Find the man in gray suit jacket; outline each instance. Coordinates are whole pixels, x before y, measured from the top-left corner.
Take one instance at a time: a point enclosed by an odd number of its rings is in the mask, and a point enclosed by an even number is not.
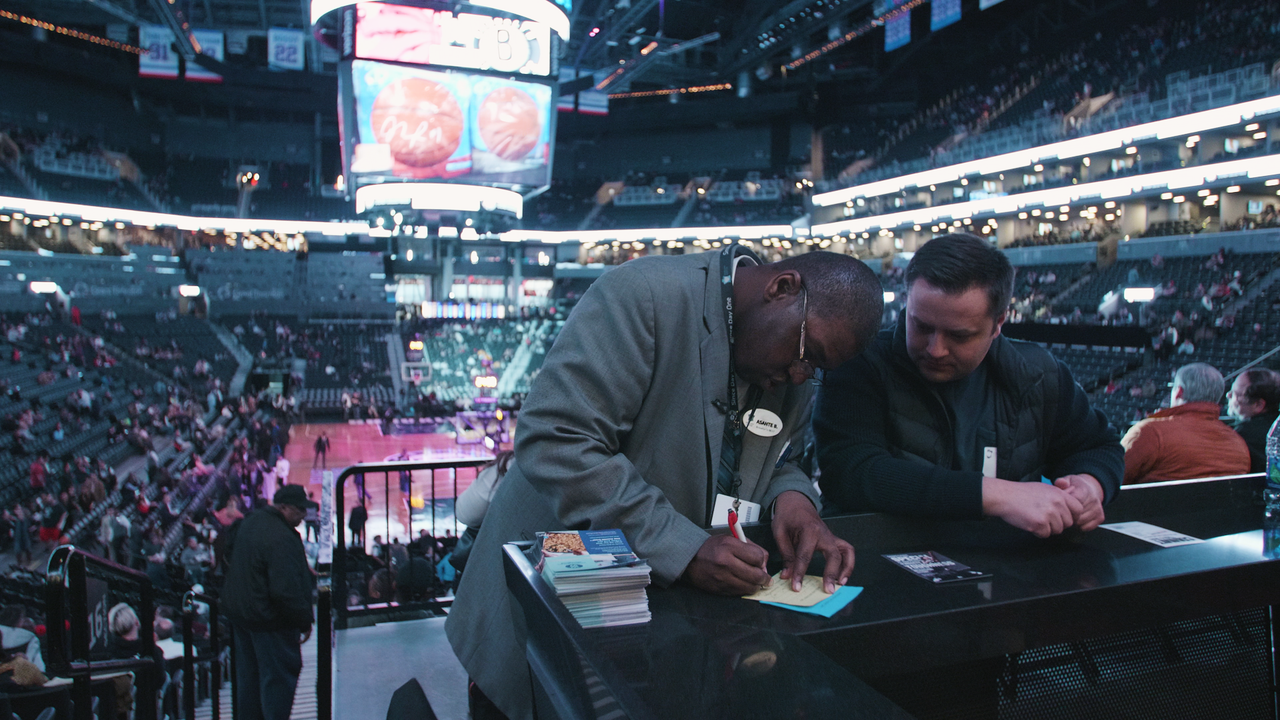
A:
[[[782,421],[780,433],[739,432],[735,496],[759,504],[768,515],[785,564],[784,576],[798,585],[815,550],[826,557],[824,581],[829,590],[846,581],[853,568],[853,548],[832,534],[819,517],[815,485],[797,465],[810,412],[814,371],[838,367],[861,351],[879,327],[883,291],[871,271],[855,258],[817,251],[765,266],[743,248],[731,246],[720,252],[639,259],[623,264],[596,281],[569,317],[522,409],[515,441],[515,459],[484,520],[445,629],[455,652],[482,693],[512,720],[531,717],[531,699],[523,630],[512,615],[501,562],[500,545],[554,529],[621,529],[638,556],[648,559],[656,583],[664,586],[681,579],[710,592],[745,595],[768,583],[767,553],[757,545],[709,532],[727,422],[746,414],[728,411],[739,386],[745,391],[733,410],[768,409]]]

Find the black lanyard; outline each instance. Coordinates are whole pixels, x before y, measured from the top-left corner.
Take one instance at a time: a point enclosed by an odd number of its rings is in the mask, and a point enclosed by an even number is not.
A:
[[[729,350],[728,384],[729,402],[726,412],[725,429],[721,452],[721,461],[731,472],[731,479],[726,477],[729,486],[720,488],[736,498],[741,481],[739,473],[742,439],[744,430],[737,385],[733,298],[733,272],[736,259],[744,256],[759,264],[759,259],[747,248],[730,244],[721,252],[722,294]],[[758,386],[752,386],[747,395],[747,404],[753,407],[759,402],[762,392]],[[721,484],[720,470],[712,476],[712,489]]]
[[[762,264],[758,256],[747,247],[734,243],[725,246],[721,253],[721,285],[726,328],[729,350],[729,369],[728,373],[729,409],[726,418],[735,425],[735,433],[740,435],[742,426],[737,383],[734,320],[733,276],[735,261],[738,257],[745,257],[753,261],[758,265]]]

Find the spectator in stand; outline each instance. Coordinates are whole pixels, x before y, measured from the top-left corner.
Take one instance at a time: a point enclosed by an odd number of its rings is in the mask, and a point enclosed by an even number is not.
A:
[[[188,582],[192,584],[205,584],[206,573],[214,564],[213,555],[209,548],[201,543],[199,538],[193,535],[186,538],[186,545],[180,555],[179,562],[185,569]]]
[[[53,494],[46,492],[43,497],[43,508],[39,536],[41,542],[50,546],[56,545],[61,538],[67,517],[67,508],[60,503]]]
[[[15,561],[19,564],[24,566],[32,561],[31,516],[27,508],[22,502],[15,504],[12,514],[13,520],[13,534]]]
[[[1280,374],[1267,368],[1255,367],[1244,371],[1237,376],[1227,396],[1228,402],[1228,414],[1235,419],[1234,429],[1246,442],[1250,455],[1250,472],[1264,472],[1266,468],[1266,439],[1272,425],[1280,414]]]
[[[1205,363],[1194,363],[1179,368],[1175,375],[1169,408],[1160,410],[1131,427],[1120,442],[1125,448],[1125,484],[1240,474],[1249,472],[1251,462],[1248,445],[1243,438],[1218,419],[1225,382],[1217,369]]]
[[[46,481],[48,473],[48,452],[42,449],[38,454],[36,459],[30,464],[29,471],[29,480],[31,489],[41,491],[45,488]],[[20,421],[20,429],[22,424]]]
[[[32,659],[20,652],[6,649],[0,652],[0,693],[20,693],[24,691],[42,687],[48,680],[41,669],[35,665]],[[0,630],[0,641],[8,644],[8,633]]]

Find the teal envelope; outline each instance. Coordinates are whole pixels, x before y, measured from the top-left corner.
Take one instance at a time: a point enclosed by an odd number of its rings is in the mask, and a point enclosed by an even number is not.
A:
[[[825,618],[829,618],[842,609],[856,598],[862,591],[863,587],[843,586],[838,588],[832,595],[816,604],[808,607],[769,602],[761,602],[763,604],[808,614],[818,615]]]

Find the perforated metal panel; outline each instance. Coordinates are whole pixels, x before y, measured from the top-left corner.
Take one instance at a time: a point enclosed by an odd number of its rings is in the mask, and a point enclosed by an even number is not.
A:
[[[1178,623],[1155,630],[1137,631],[1083,642],[1045,647],[1011,656],[998,679],[1000,720],[1051,720],[1113,718],[1236,720],[1274,717],[1269,665],[1270,633],[1266,608]]]
[[[870,684],[920,720],[1248,720],[1274,717],[1269,663],[1270,635],[1267,609],[1261,608],[1234,614],[1176,623],[1154,630],[1142,630],[1079,642],[1048,646],[1010,656],[876,680]]]

